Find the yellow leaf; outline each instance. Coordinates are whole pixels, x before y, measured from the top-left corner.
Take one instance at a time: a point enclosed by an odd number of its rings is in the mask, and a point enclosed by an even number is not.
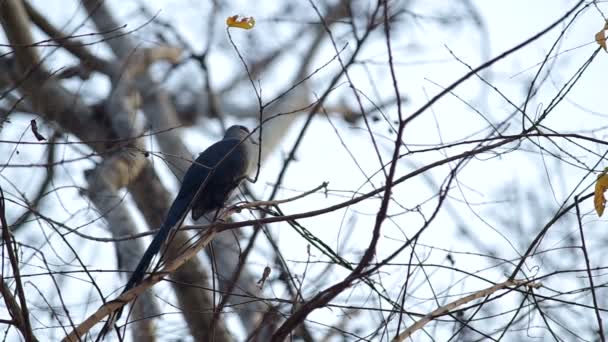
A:
[[[608,189],[608,173],[607,175],[608,168],[605,168],[603,172],[599,175],[595,186],[594,199],[594,206],[599,217],[601,217],[604,211],[606,203],[606,200],[604,196],[604,192]]]
[[[253,28],[255,24],[255,21],[253,17],[245,17],[237,15],[233,15],[235,16],[231,16],[226,19],[226,23],[228,27],[233,27],[237,28],[246,29],[248,30]]]
[[[604,27],[600,31],[595,34],[595,40],[604,50],[608,52],[608,48],[607,48],[605,31],[608,30],[608,20],[607,20],[604,25]]]

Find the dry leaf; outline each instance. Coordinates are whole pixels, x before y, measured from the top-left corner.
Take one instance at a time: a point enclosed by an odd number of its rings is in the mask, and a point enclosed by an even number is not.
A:
[[[594,198],[594,206],[599,217],[601,217],[604,211],[606,203],[606,200],[604,196],[604,192],[608,189],[608,173],[607,175],[608,168],[606,168],[598,177],[595,187]]]
[[[35,120],[31,120],[31,129],[34,135],[38,141],[43,141],[47,139],[42,135],[39,133],[37,123]]]
[[[608,48],[607,48],[605,31],[608,30],[608,20],[607,20],[604,25],[604,27],[600,31],[595,34],[595,40],[604,50],[608,52]]]
[[[246,29],[248,30],[253,28],[255,24],[255,21],[253,17],[247,17],[236,15],[232,16],[231,16],[226,19],[226,23],[228,27],[233,27],[237,28]]]
[[[271,268],[268,266],[266,266],[263,272],[263,274],[260,280],[258,280],[257,284],[258,284],[260,289],[262,288],[264,284],[271,272]]]

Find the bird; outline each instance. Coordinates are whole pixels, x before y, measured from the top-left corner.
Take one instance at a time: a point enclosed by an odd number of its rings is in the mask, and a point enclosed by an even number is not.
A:
[[[240,125],[233,125],[227,129],[223,139],[213,144],[201,153],[187,170],[182,180],[180,189],[170,208],[162,225],[143,255],[122,292],[124,293],[136,286],[142,281],[153,258],[161,249],[173,229],[177,229],[191,208],[192,219],[196,220],[206,214],[214,212],[214,220],[232,193],[244,179],[253,180],[248,176],[255,166],[255,144],[247,127]],[[108,320],[102,332],[103,337],[111,324],[120,318],[122,308],[117,311],[112,319]]]

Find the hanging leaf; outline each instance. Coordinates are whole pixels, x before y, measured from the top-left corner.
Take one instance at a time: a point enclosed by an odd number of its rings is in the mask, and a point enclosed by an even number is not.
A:
[[[47,139],[41,134],[39,132],[38,128],[37,123],[35,120],[31,120],[30,125],[31,123],[31,129],[34,135],[38,141],[43,141]]]
[[[608,20],[607,20],[604,25],[604,27],[600,31],[595,34],[595,40],[604,50],[608,52],[608,50],[606,42],[606,30],[608,30]]]
[[[232,16],[231,16],[226,19],[226,23],[228,27],[232,27],[244,29],[248,30],[253,28],[255,24],[255,21],[253,17],[247,17],[236,15]]]
[[[604,196],[604,192],[608,189],[608,168],[605,168],[603,172],[599,175],[595,186],[594,199],[594,206],[599,217],[601,217],[604,211],[606,203],[606,200]]]
[[[268,266],[266,266],[263,272],[263,274],[260,280],[257,281],[257,285],[258,283],[260,290],[264,285],[264,284],[271,272],[271,268]]]

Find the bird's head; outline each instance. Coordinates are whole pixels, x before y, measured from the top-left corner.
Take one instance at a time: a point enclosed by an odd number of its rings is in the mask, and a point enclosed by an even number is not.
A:
[[[227,129],[225,134],[224,139],[237,139],[242,141],[242,145],[245,149],[247,157],[247,169],[246,173],[252,172],[257,164],[258,151],[257,144],[253,138],[248,128],[244,126],[240,125],[233,125]]]
[[[248,128],[244,126],[240,125],[234,125],[230,127],[229,127],[226,132],[224,138],[225,139],[236,139],[243,140],[250,135],[250,132]]]

